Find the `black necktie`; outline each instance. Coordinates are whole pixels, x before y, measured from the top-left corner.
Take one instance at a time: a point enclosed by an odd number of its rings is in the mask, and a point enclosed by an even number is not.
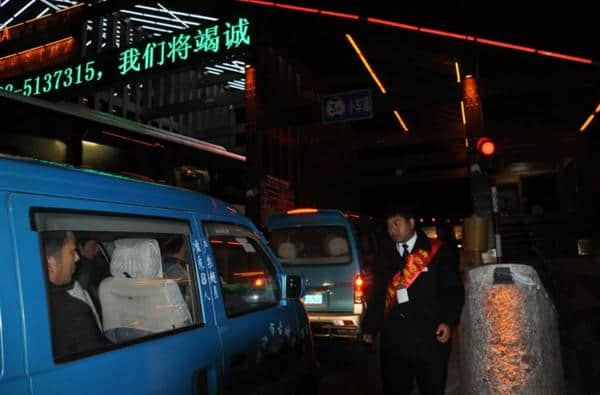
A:
[[[403,263],[405,262],[409,253],[408,249],[408,245],[405,243],[403,243],[402,246],[403,250],[402,254],[401,259]]]

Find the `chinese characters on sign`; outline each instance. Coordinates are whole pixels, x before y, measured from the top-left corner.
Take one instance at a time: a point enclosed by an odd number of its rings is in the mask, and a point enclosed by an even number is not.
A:
[[[135,47],[129,48],[121,52],[119,56],[119,71],[122,76],[132,72],[138,72],[144,70],[149,70],[156,67],[187,60],[191,52],[210,52],[217,53],[221,50],[221,46],[224,40],[225,50],[251,44],[248,32],[249,21],[245,18],[239,18],[236,24],[225,22],[225,29],[219,34],[219,25],[201,29],[197,29],[195,34],[187,34],[181,33],[173,36],[166,40],[147,43],[142,50]]]
[[[370,89],[365,89],[324,96],[322,99],[322,120],[324,124],[342,122],[365,119],[369,119],[373,117],[373,113],[371,93]]]
[[[97,59],[58,68],[19,80],[8,80],[0,82],[0,89],[29,96],[33,96],[50,93],[88,83],[103,80],[111,80],[111,76],[129,76],[135,73],[153,69],[157,67],[196,61],[192,56],[204,53],[216,54],[250,45],[250,38],[248,31],[250,24],[247,18],[240,18],[234,23],[227,22],[209,27],[198,29],[191,33],[179,33],[168,37],[161,41],[155,41],[142,44],[138,47],[131,47],[120,52],[109,60],[101,63]],[[7,38],[5,30],[0,30],[3,38]]]

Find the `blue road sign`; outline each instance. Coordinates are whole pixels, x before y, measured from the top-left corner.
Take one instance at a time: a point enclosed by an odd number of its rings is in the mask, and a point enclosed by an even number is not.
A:
[[[373,117],[373,113],[372,98],[370,89],[363,89],[323,96],[321,101],[322,117],[322,121],[324,124],[353,121],[358,120],[369,119]]]

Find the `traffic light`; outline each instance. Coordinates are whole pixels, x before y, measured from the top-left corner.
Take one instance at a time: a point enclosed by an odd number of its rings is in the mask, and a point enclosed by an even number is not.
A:
[[[481,137],[477,139],[476,147],[477,151],[486,157],[489,157],[494,154],[495,150],[495,144],[490,138],[486,137]]]

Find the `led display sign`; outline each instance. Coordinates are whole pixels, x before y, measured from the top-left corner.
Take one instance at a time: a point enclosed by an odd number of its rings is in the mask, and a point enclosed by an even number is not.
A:
[[[76,86],[103,80],[120,78],[124,76],[133,77],[137,74],[171,66],[184,65],[204,59],[210,54],[219,55],[224,55],[250,45],[250,38],[248,34],[249,22],[246,18],[240,18],[234,23],[226,22],[208,27],[174,34],[163,39],[149,42],[124,49],[110,55],[109,59],[96,59],[59,68],[18,80],[6,82],[0,82],[0,90],[12,91],[27,96],[51,93]]]

